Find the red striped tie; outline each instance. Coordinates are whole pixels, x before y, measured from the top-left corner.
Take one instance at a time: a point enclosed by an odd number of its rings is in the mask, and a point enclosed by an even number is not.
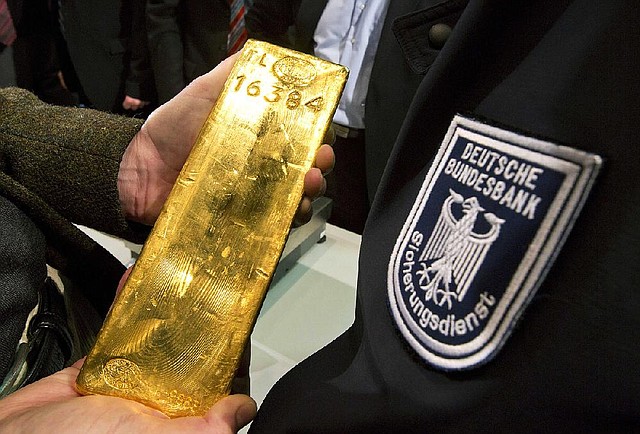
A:
[[[246,10],[244,4],[244,0],[229,0],[230,10],[230,24],[227,47],[228,54],[230,55],[240,50],[246,41],[247,39],[247,31],[245,27],[245,22],[244,18]]]
[[[11,16],[6,0],[0,0],[0,42],[6,46],[10,45],[15,41],[16,37],[16,33]]]

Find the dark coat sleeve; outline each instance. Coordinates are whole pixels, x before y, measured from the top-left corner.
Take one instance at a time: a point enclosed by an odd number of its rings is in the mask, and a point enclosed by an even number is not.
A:
[[[156,91],[148,44],[147,31],[145,24],[145,0],[129,0],[127,3],[130,15],[130,28],[129,49],[127,54],[128,72],[125,81],[125,94],[131,97],[155,103],[156,97]]]
[[[11,179],[48,204],[53,210],[71,221],[122,237],[140,239],[139,235],[125,219],[119,202],[117,179],[120,161],[127,146],[142,125],[142,121],[92,110],[52,106],[43,103],[30,93],[16,88],[0,89],[0,168],[3,175]]]
[[[183,71],[184,57],[184,51],[180,25],[180,13],[179,8],[180,0],[147,0],[146,9],[146,25],[150,56],[158,97],[160,103],[166,102],[182,90],[186,85]]]

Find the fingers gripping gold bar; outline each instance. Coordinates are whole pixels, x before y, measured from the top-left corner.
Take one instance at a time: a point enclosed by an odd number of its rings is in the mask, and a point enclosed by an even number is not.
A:
[[[227,81],[218,102],[210,114],[148,240],[121,293],[114,304],[77,380],[78,389],[83,393],[111,395],[135,400],[156,408],[173,417],[204,414],[217,400],[226,395],[284,246],[296,210],[303,193],[303,181],[331,120],[348,74],[346,68],[317,58],[252,40],[246,44]]]

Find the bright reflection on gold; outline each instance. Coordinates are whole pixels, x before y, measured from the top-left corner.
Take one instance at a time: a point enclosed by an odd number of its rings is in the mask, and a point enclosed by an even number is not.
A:
[[[202,415],[227,392],[284,246],[293,217],[303,193],[303,181],[332,118],[347,76],[346,68],[320,59],[264,43],[251,40],[245,46],[229,77],[219,100],[202,129],[193,150],[120,295],[115,303],[77,380],[78,389],[83,393],[112,395],[136,400],[156,408],[171,416]]]

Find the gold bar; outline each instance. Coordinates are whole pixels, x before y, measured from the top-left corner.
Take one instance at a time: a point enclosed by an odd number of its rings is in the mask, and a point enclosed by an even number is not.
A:
[[[204,414],[218,400],[229,393],[230,385],[283,249],[296,210],[303,193],[303,181],[332,118],[348,74],[347,68],[314,57],[250,39],[232,70],[221,95],[203,127],[191,153],[127,281],[113,306],[77,379],[77,386],[81,393],[111,395],[135,400],[160,410],[172,417]]]

